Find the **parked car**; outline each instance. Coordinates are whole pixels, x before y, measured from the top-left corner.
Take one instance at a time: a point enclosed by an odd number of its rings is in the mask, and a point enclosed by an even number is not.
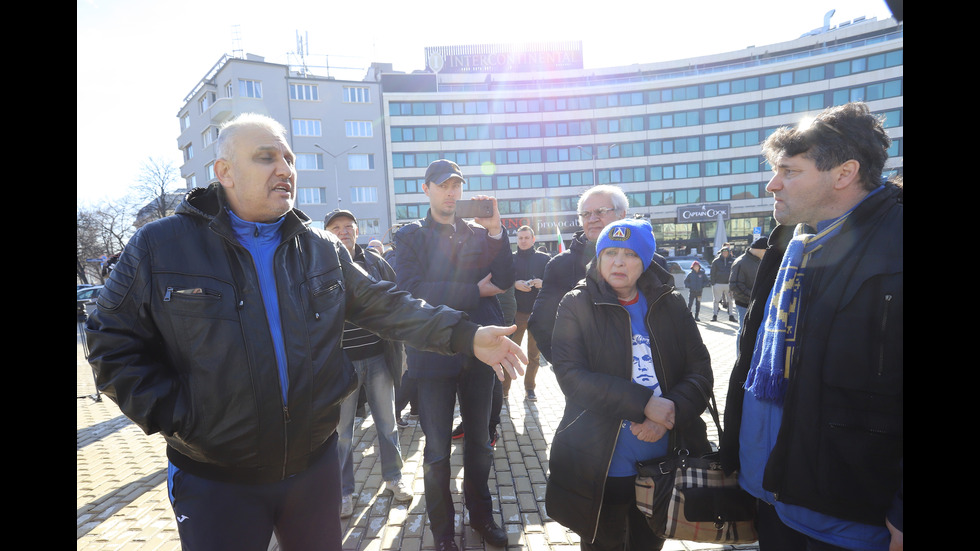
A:
[[[81,317],[83,313],[87,316],[91,314],[95,307],[95,303],[99,293],[103,286],[101,285],[95,285],[78,289],[77,290],[77,316]]]
[[[686,288],[684,282],[685,279],[690,272],[692,264],[696,261],[700,264],[701,268],[710,279],[710,262],[698,257],[686,256],[682,257],[666,257],[668,270],[674,277],[674,285],[676,289],[682,289]]]

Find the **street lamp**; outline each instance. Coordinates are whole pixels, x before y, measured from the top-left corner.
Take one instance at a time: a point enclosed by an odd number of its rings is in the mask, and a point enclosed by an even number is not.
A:
[[[596,166],[596,155],[589,151],[589,154],[592,160],[592,164],[593,166],[592,170],[593,174],[593,185],[598,185],[598,182]],[[607,148],[607,152],[611,152],[613,147],[616,147],[620,144],[610,144]],[[575,147],[582,151],[586,151],[583,145],[579,145]],[[597,153],[600,146],[597,144],[593,144],[595,147]]]
[[[331,153],[321,146],[315,143],[314,146],[329,155],[334,159],[334,169],[336,190],[338,202],[337,208],[339,209],[341,205],[341,198],[339,188],[339,179],[337,169],[337,158],[350,152],[359,146],[355,145],[348,149],[340,153],[336,154]]]

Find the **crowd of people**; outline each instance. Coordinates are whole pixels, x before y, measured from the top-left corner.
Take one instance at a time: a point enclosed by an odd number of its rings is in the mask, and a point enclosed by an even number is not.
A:
[[[519,227],[513,252],[493,195],[468,197],[491,205],[489,216],[470,219],[455,215],[467,182],[458,164],[442,158],[428,165],[422,189],[430,201],[427,216],[395,231],[390,248],[375,239],[361,246],[356,212],[340,209],[327,214],[321,231],[295,205],[297,172],[285,127],[265,115],[243,114],[222,125],[217,142],[216,184],[191,191],[172,216],[145,226],[131,239],[112,273],[85,328],[98,388],[147,434],[161,433],[167,443],[169,493],[184,548],[265,551],[274,531],[283,551],[341,549],[342,519],[351,516],[355,499],[352,444],[358,398],[363,394],[378,433],[383,489],[399,502],[414,499],[404,480],[398,428],[417,418],[425,437],[423,460],[425,509],[436,550],[457,551],[451,445],[462,437],[462,492],[470,526],[494,547],[509,542],[492,506],[489,481],[502,406],[515,379],[522,379],[525,399],[535,401],[538,368],[551,364],[566,406],[551,446],[546,503],[549,516],[580,535],[582,550],[658,550],[664,542],[635,505],[636,463],[684,449],[697,456],[712,451],[703,420],[715,378],[699,328],[702,291],[712,289],[714,322],[722,308],[738,324],[737,359],[729,383],[721,448],[723,465],[757,501],[760,550],[893,550],[903,549],[902,185],[881,178],[890,140],[865,104],[853,103],[823,111],[810,125],[778,129],[762,146],[774,174],[766,188],[774,200],[772,233],[753,241],[737,259],[728,245],[710,262],[710,279],[697,261],[678,290],[648,221],[628,216],[629,202],[621,187],[597,184],[583,192],[576,207],[581,224],[567,250],[553,257],[536,249],[534,228]]]

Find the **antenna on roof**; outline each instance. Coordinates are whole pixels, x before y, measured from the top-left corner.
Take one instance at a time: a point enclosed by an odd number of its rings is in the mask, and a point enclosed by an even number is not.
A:
[[[233,57],[238,58],[244,58],[243,51],[241,44],[241,40],[240,25],[236,24],[232,26],[232,42],[233,48],[232,53]]]

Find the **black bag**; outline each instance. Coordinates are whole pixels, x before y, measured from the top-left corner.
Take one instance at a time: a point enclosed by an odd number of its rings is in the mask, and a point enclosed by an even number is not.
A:
[[[691,457],[686,449],[681,449],[663,458],[637,463],[636,494],[637,507],[643,512],[655,534],[662,538],[724,544],[752,543],[758,540],[755,524],[757,500],[738,486],[737,471],[727,477],[722,470],[719,451],[699,457]],[[721,429],[713,394],[708,406],[721,437]]]

